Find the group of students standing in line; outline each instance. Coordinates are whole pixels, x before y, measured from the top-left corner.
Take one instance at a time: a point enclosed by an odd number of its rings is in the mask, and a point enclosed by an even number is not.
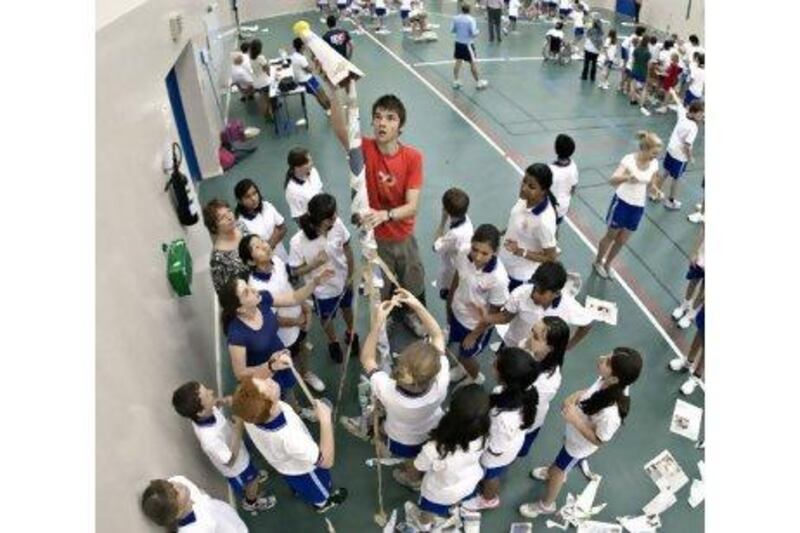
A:
[[[301,408],[293,393],[298,377],[319,394],[327,387],[309,368],[306,334],[316,313],[327,337],[329,357],[338,364],[346,357],[332,321],[338,313],[345,322],[344,342],[358,358],[385,415],[381,430],[388,453],[405,460],[392,474],[396,482],[420,492],[417,504],[407,509],[407,521],[420,532],[446,524],[455,505],[470,514],[499,507],[502,475],[517,458],[528,455],[559,388],[566,352],[587,335],[593,318],[565,288],[568,272],[558,260],[557,232],[578,182],[574,139],[561,133],[555,140],[556,159],[550,164],[534,163],[526,169],[503,236],[492,223],[474,226],[468,214],[469,195],[453,187],[442,196],[442,216],[432,248],[442,258],[436,284],[447,308],[447,336],[426,307],[424,272],[415,235],[415,220],[423,186],[422,153],[398,140],[406,121],[406,108],[396,95],[384,95],[372,105],[373,137],[363,137],[360,148],[351,149],[337,89],[326,83],[324,90],[331,103],[331,126],[351,158],[363,158],[370,209],[358,222],[375,230],[379,256],[397,276],[401,287],[386,285],[376,317],[362,347],[354,326],[354,260],[349,231],[339,216],[336,199],[327,193],[309,151],[298,147],[288,153],[284,189],[291,216],[300,228],[285,248],[286,220],[249,179],[235,186],[236,209],[219,199],[209,201],[202,214],[213,240],[211,270],[237,386],[232,396],[220,398],[203,384],[191,380],[174,391],[172,402],[177,413],[189,419],[202,448],[239,497],[244,510],[255,513],[275,506],[276,498],[260,494],[267,475],[257,469],[243,443],[243,432],[296,496],[321,513],[346,501],[347,489],[334,486],[330,471],[336,459],[330,408],[319,399],[309,408]],[[637,349],[621,346],[598,358],[596,380],[566,397],[561,410],[565,423],[565,444],[549,467],[534,468],[531,476],[546,483],[541,499],[518,508],[528,518],[555,513],[557,497],[569,471],[611,440],[630,410],[629,388],[642,372],[642,357]],[[641,220],[648,190],[656,182],[663,143],[653,132],[638,132],[638,151],[625,156],[609,181],[615,190],[594,267],[601,277],[612,280],[611,263]],[[142,496],[142,508],[149,519],[173,531],[247,531],[234,509],[208,496],[182,476],[152,481]],[[389,368],[378,356],[379,337],[391,315],[402,317],[409,330],[421,339],[405,347]],[[498,386],[487,392],[478,360],[498,324],[509,324],[492,364]],[[673,176],[666,160],[690,149],[695,137],[683,131],[698,117],[680,113],[663,166]],[[704,273],[698,254],[693,254],[690,284],[694,290]],[[319,439],[315,442],[303,420],[319,422]],[[696,308],[697,300],[687,298],[680,318]],[[702,372],[702,355],[690,359],[695,373]],[[683,359],[669,364],[674,371],[687,369]],[[702,332],[702,302],[695,319]],[[235,421],[229,421],[221,408],[231,408]]]

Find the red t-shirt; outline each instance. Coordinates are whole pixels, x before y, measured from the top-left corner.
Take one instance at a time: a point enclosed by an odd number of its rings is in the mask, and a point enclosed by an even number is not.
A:
[[[667,91],[677,85],[678,78],[682,69],[676,64],[670,63],[665,72],[662,83],[662,88]]]
[[[401,144],[395,154],[388,156],[381,153],[374,138],[362,138],[362,151],[365,163],[366,184],[370,208],[377,210],[387,210],[399,207],[406,203],[406,191],[410,189],[421,189],[423,183],[422,154],[415,148]],[[375,239],[390,241],[402,241],[413,234],[415,225],[415,216],[399,220],[388,221],[375,228]]]

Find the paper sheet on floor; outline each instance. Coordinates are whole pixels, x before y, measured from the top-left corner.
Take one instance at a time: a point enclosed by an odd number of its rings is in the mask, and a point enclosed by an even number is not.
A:
[[[671,507],[677,500],[673,492],[666,491],[662,491],[646,505],[642,508],[644,515],[659,515]]]
[[[577,527],[577,533],[623,533],[623,529],[621,525],[617,524],[592,521],[586,521]]]
[[[692,508],[696,508],[699,504],[703,502],[704,498],[704,482],[700,480],[692,479],[692,484],[690,488],[690,494],[687,501]]]
[[[703,413],[703,409],[680,399],[676,399],[670,427],[670,431],[694,441],[698,441]]]
[[[601,300],[592,296],[587,296],[585,302],[586,309],[594,316],[595,320],[607,323],[611,325],[616,326],[618,322],[618,308],[616,303],[607,301]]]
[[[664,450],[644,466],[644,470],[657,486],[660,491],[675,492],[689,482],[689,479],[681,467],[668,450]]]
[[[641,515],[634,517],[625,516],[623,517],[617,517],[617,521],[630,533],[654,533],[661,525],[660,517],[657,515]]]

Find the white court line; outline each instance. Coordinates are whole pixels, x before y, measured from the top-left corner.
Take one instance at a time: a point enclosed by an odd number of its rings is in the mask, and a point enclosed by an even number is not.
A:
[[[408,63],[377,39],[367,30],[364,34],[410,72],[443,101],[469,125],[522,176],[524,170],[471,119],[467,116],[434,86],[420,74]],[[675,343],[623,278],[617,275],[617,281],[664,339],[675,354],[680,357],[686,358]],[[575,224],[568,215],[565,220],[570,227],[593,253],[597,254],[597,249],[588,238]],[[698,380],[701,387],[704,391],[704,384]]]
[[[521,62],[524,61],[540,61],[545,58],[541,56],[522,56],[520,57],[511,57],[489,58],[481,58],[473,60],[477,63]],[[412,64],[413,67],[433,66],[453,64],[456,61],[453,59],[444,60],[427,62],[421,62]]]

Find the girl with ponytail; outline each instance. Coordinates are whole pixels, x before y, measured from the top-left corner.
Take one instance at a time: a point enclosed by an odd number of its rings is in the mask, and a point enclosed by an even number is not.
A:
[[[548,316],[533,324],[529,337],[524,342],[522,347],[531,354],[539,364],[540,373],[533,385],[538,393],[538,401],[535,420],[532,426],[526,430],[525,440],[518,456],[523,457],[527,455],[541,428],[544,423],[551,402],[558,392],[562,381],[561,368],[570,337],[570,329],[567,323],[559,317]]]
[[[435,319],[419,300],[405,289],[397,289],[392,299],[381,303],[360,356],[361,364],[370,382],[372,393],[383,405],[386,415],[383,429],[387,436],[386,446],[392,455],[407,460],[401,466],[393,471],[393,477],[400,484],[419,491],[422,474],[413,467],[413,460],[420,452],[430,432],[444,415],[441,406],[447,395],[450,367],[445,352],[444,335]],[[416,341],[407,346],[394,361],[394,369],[391,373],[379,367],[377,360],[377,346],[379,337],[390,312],[397,306],[407,306],[407,311],[417,314],[429,339]]]
[[[481,462],[485,470],[480,486],[480,493],[463,504],[464,508],[471,511],[478,511],[499,507],[500,477],[517,457],[524,443],[526,431],[533,425],[536,417],[538,398],[538,392],[533,385],[539,374],[539,363],[521,348],[507,347],[498,351],[494,364],[498,383],[490,397],[491,413],[491,426],[486,449],[482,455]]]
[[[610,266],[616,256],[638,226],[643,216],[648,189],[654,190],[653,180],[657,176],[659,167],[658,157],[663,148],[663,142],[654,132],[640,131],[636,133],[639,151],[625,155],[609,180],[609,184],[616,188],[606,216],[607,232],[598,244],[598,251],[593,266],[599,277],[610,279]]]
[[[290,217],[296,221],[307,212],[308,201],[316,195],[323,192],[323,185],[308,149],[301,147],[295,147],[290,150],[287,157],[288,168],[286,174],[284,185],[285,198],[290,210]]]
[[[510,280],[509,287],[510,291],[529,280],[541,262],[557,260],[556,245],[556,209],[558,202],[551,190],[553,179],[552,171],[548,165],[541,163],[534,163],[527,168],[519,192],[519,199],[512,208],[508,222],[502,249],[499,255],[508,273]]]
[[[576,391],[565,400],[562,411],[566,424],[564,445],[551,466],[537,468],[531,473],[534,478],[546,481],[546,490],[543,498],[537,502],[520,505],[519,511],[525,517],[534,518],[540,515],[551,514],[556,511],[556,499],[569,471],[580,461],[589,457],[603,445],[609,442],[621,425],[630,410],[630,399],[626,389],[638,379],[642,369],[642,357],[636,350],[618,346],[611,354],[599,356],[597,365],[599,377],[589,389]]]

